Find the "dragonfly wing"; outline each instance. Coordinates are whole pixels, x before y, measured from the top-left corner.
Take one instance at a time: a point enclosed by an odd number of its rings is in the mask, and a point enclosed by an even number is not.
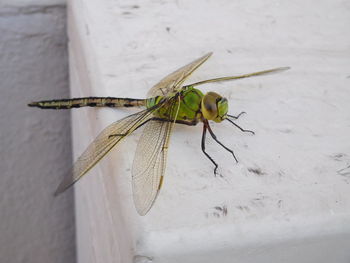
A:
[[[257,76],[266,75],[277,73],[290,69],[290,67],[280,67],[278,68],[270,69],[262,71],[245,74],[236,76],[221,77],[219,78],[210,79],[194,83],[187,85],[190,86],[196,86],[208,83],[217,82],[229,81],[246,78]]]
[[[161,188],[165,171],[167,156],[167,152],[172,128],[175,122],[171,120],[166,121],[152,120],[146,124],[137,147],[132,168],[132,181],[134,202],[137,212],[141,215],[145,215],[150,210]],[[179,106],[176,107],[175,98],[169,101],[167,110],[168,116],[175,116],[175,120]]]
[[[148,97],[162,96],[166,96],[168,94],[172,92],[175,92],[181,89],[183,82],[201,65],[212,55],[212,51],[203,56],[184,66],[172,73],[168,75],[164,78],[158,83],[154,86],[152,87],[148,93]]]
[[[118,143],[124,138],[131,133],[146,121],[153,116],[152,113],[154,109],[148,109],[126,117],[118,121],[113,123],[104,129],[87,148],[79,158],[78,158],[73,167],[72,172],[69,176],[65,177],[56,190],[55,195],[56,195],[64,191],[72,185],[91,169],[96,163],[100,160]]]
[[[145,215],[151,208],[158,194],[161,187],[166,165],[167,149],[172,122],[155,121],[151,121],[146,124],[143,132],[137,147],[132,169],[132,180],[134,201],[137,212],[141,215]]]

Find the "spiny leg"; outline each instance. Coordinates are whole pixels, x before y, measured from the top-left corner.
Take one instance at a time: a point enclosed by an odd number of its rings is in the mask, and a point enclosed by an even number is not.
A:
[[[204,122],[203,124],[203,130],[202,134],[201,147],[202,151],[207,157],[214,165],[215,166],[214,170],[214,174],[215,176],[217,175],[217,171],[218,165],[212,158],[207,152],[206,154],[205,147],[205,142],[206,136],[207,126]]]
[[[152,117],[154,118],[151,118],[142,123],[134,129],[136,130],[146,124],[147,122],[152,121],[157,121],[170,122],[174,122],[174,120],[161,118],[156,117]],[[175,123],[181,124],[189,126],[194,126],[199,122],[195,121],[190,121],[176,120]],[[109,135],[109,138],[117,136],[125,136],[128,134],[113,134]]]
[[[233,151],[233,150],[230,149],[223,144],[219,141],[214,133],[211,128],[208,122],[206,124],[210,134],[213,139],[226,150],[232,154],[236,162],[238,163],[238,161]]]
[[[119,137],[117,136],[123,137],[129,135],[127,134],[110,134],[108,137],[109,139],[113,137]],[[148,122],[152,120],[154,118],[150,118],[152,119],[149,119],[138,125],[134,130],[135,131],[139,128],[146,124]]]
[[[248,132],[254,134],[256,133],[253,131],[244,129],[238,125],[228,118],[225,119],[227,120],[243,132]]]
[[[247,113],[245,112],[244,111],[240,113],[236,116],[231,115],[227,114],[227,116],[234,119],[237,119],[242,115]]]

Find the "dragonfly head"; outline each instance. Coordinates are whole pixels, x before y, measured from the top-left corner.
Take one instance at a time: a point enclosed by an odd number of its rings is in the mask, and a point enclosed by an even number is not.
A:
[[[214,92],[207,92],[202,99],[201,106],[201,110],[204,118],[210,120],[212,120],[216,122],[220,122],[224,120],[226,117],[228,110],[228,103],[227,99]]]

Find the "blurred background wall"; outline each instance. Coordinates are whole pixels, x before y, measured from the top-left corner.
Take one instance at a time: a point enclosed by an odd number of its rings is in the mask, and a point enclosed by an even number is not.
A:
[[[69,97],[68,68],[65,0],[8,0],[0,2],[0,157],[0,262],[9,263],[15,262],[38,263],[75,262],[75,248],[73,191],[69,191],[55,199],[52,195],[60,180],[69,170],[72,161],[71,153],[70,116],[68,111],[47,111],[26,107],[27,103],[36,100]]]

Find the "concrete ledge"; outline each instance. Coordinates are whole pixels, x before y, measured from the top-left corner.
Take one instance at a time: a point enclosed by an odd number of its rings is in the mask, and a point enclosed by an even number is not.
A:
[[[229,99],[232,115],[245,110],[248,114],[238,121],[241,126],[255,130],[256,136],[245,135],[227,124],[214,125],[215,133],[228,147],[233,148],[240,161],[237,165],[230,155],[215,144],[208,144],[208,150],[219,163],[222,177],[213,177],[212,166],[200,150],[201,127],[175,127],[171,142],[164,186],[152,210],[144,218],[138,215],[133,207],[130,170],[139,132],[132,135],[106,158],[76,185],[78,256],[79,262],[327,262],[348,262],[350,258],[350,187],[349,94],[349,39],[347,23],[350,9],[343,1],[324,1],[314,6],[303,1],[279,3],[273,1],[238,3],[230,1],[210,2],[175,1],[127,4],[119,4],[113,1],[77,0],[69,4],[69,25],[72,96],[110,96],[143,98],[150,87],[167,74],[209,51],[214,51],[214,56],[191,77],[192,82],[210,78],[249,72],[281,66],[292,66],[291,71],[280,74],[222,84],[202,86],[204,91],[215,90]],[[131,109],[79,109],[73,115],[75,157],[77,157],[101,130],[109,124],[135,111]]]

